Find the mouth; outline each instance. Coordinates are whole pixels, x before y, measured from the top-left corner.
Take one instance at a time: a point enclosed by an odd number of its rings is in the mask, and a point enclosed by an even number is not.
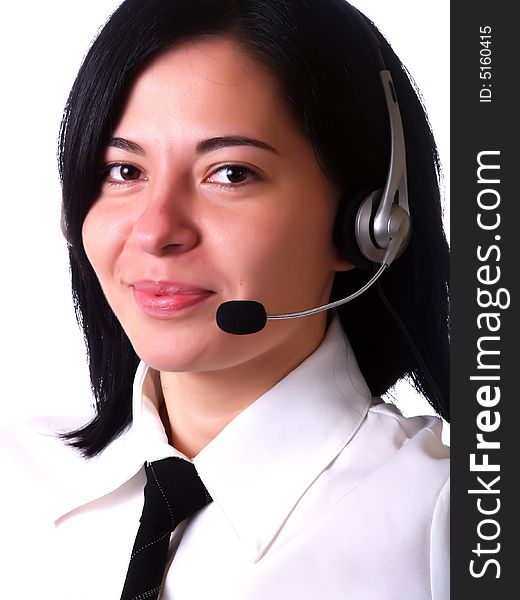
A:
[[[186,312],[189,309],[206,301],[216,294],[214,291],[184,283],[165,281],[158,281],[142,280],[131,283],[129,287],[133,289],[133,292],[136,303],[143,313],[152,318],[165,320],[173,318],[182,312]]]

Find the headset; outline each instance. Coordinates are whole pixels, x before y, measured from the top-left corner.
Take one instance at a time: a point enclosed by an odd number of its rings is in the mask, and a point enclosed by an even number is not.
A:
[[[392,77],[384,62],[380,43],[363,14],[354,7],[352,8],[374,52],[386,103],[390,127],[390,160],[384,188],[369,191],[365,190],[342,204],[337,217],[336,230],[339,234],[337,244],[344,257],[357,267],[366,270],[372,267],[374,263],[388,266],[403,253],[411,237],[411,221],[408,200],[405,141],[401,116]]]
[[[306,310],[288,313],[268,315],[262,303],[250,300],[232,300],[219,305],[216,316],[217,324],[225,332],[239,335],[254,333],[263,329],[268,320],[289,319],[310,316],[336,307],[351,301],[361,295],[377,281],[384,271],[406,248],[411,235],[411,223],[408,199],[405,140],[399,106],[390,71],[386,67],[379,42],[364,15],[350,4],[374,52],[384,93],[390,125],[390,161],[384,188],[361,193],[340,205],[334,228],[334,235],[338,249],[343,256],[359,269],[368,270],[379,264],[379,268],[370,280],[359,290],[343,299]]]

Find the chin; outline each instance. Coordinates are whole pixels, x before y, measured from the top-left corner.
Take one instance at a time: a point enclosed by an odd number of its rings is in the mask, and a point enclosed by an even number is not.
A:
[[[137,356],[146,364],[157,371],[172,372],[206,371],[221,368],[219,364],[225,354],[225,342],[218,333],[214,336],[206,330],[202,333],[198,332],[196,327],[190,327],[188,331],[173,331],[167,332],[163,331],[147,333],[146,337],[138,336],[130,337]]]
[[[174,349],[165,352],[158,351],[157,348],[142,348],[136,347],[135,350],[140,359],[148,366],[158,371],[165,372],[183,372],[199,370],[199,361],[196,354],[185,350]]]

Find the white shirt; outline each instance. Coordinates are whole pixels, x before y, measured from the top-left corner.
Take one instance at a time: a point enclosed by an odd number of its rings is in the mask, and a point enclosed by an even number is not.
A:
[[[286,377],[236,417],[192,460],[214,501],[177,527],[170,544],[171,564],[161,598],[168,600],[449,600],[449,451],[441,442],[441,421],[434,417],[404,418],[395,407],[372,398],[338,320],[333,321],[318,349]],[[168,444],[153,392],[153,372],[142,364],[135,377],[132,426],[99,456],[87,462],[52,434],[79,424],[57,420],[39,420],[5,431],[0,445],[3,473],[14,470],[15,484],[6,496],[15,502],[2,511],[8,522],[2,525],[2,596],[28,599],[119,600],[143,503],[144,461],[183,455]]]

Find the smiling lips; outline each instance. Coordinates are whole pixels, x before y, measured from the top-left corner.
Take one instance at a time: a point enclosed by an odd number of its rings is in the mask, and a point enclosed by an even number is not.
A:
[[[166,281],[158,281],[142,280],[131,283],[130,286],[133,290],[135,299],[139,307],[146,315],[156,319],[169,319],[173,317],[181,311],[210,298],[215,292],[207,289],[196,287],[181,283]]]

